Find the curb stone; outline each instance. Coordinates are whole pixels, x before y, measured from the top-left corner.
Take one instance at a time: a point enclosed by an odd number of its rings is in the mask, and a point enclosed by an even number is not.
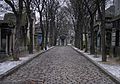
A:
[[[35,58],[44,53],[54,48],[54,46],[50,48],[50,49],[42,51],[37,54],[29,59],[25,61],[20,64],[19,64],[6,72],[5,73],[0,75],[0,80],[1,80],[13,73],[15,72],[13,71],[16,71],[21,67],[25,65],[31,61]]]
[[[71,46],[71,48],[86,58],[96,66],[104,73],[110,77],[116,84],[120,84],[120,79],[115,76],[104,68],[96,62],[83,53],[77,50],[76,50],[74,46]]]

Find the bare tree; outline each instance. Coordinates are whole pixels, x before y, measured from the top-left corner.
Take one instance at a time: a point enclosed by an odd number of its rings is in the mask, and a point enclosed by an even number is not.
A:
[[[83,20],[83,11],[84,13],[83,8],[84,5],[82,4],[83,2],[83,0],[73,0],[75,1],[71,0],[70,0],[71,4],[72,7],[74,12],[75,21],[74,25],[75,23],[75,29],[74,27],[75,33],[75,47],[80,48],[82,51],[83,47],[83,23],[82,25],[83,21],[82,18]]]
[[[43,15],[43,11],[45,7],[45,4],[46,0],[32,0],[33,3],[36,9],[39,14],[40,18],[40,26],[42,33],[42,38],[41,49],[45,48],[44,47],[44,40],[45,32],[43,26],[43,17],[42,17]]]
[[[84,3],[88,11],[90,18],[90,38],[91,36],[90,43],[90,53],[93,54],[95,53],[95,49],[94,36],[94,26],[93,28],[94,22],[94,17],[96,13],[97,9],[95,2],[95,0],[91,1],[89,1],[85,0]]]
[[[105,6],[106,0],[96,0],[97,8],[98,8],[98,12],[100,17],[101,23],[101,38],[102,52],[102,61],[107,61],[106,51],[106,47],[105,42],[106,44],[105,37]]]
[[[13,12],[16,18],[16,23],[14,33],[15,35],[14,40],[15,38],[14,43],[14,45],[12,50],[13,56],[14,61],[15,60],[19,60],[19,56],[18,58],[19,54],[20,40],[19,42],[20,38],[20,30],[22,17],[23,5],[23,0],[17,0],[19,1],[15,0],[16,1],[12,0],[4,0],[12,9]],[[18,3],[17,5],[15,4]]]
[[[48,43],[48,39],[49,27],[49,19],[50,21],[49,16],[49,1],[46,1],[45,4],[45,10],[44,10],[46,21],[45,26],[46,24],[45,37],[45,50],[47,50]]]
[[[49,11],[50,25],[50,36],[49,34],[50,38],[50,45],[53,46],[54,45],[55,47],[56,43],[56,39],[57,39],[56,35],[57,31],[56,30],[55,21],[56,17],[55,17],[58,9],[60,6],[58,0],[50,0],[49,5],[49,10],[47,11]]]
[[[32,17],[33,11],[32,4],[32,0],[24,0],[26,11],[28,19],[28,23],[30,23],[29,27],[30,31],[29,30],[30,36],[30,43],[28,47],[29,47],[28,50],[29,48],[29,53],[31,53],[32,55],[33,51],[33,40],[34,42],[33,33],[33,19],[35,18]]]

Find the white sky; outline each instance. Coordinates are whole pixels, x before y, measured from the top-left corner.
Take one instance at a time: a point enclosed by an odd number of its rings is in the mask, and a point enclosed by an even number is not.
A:
[[[108,2],[106,8],[110,7],[113,3],[113,0],[108,0]],[[59,4],[65,6],[67,4],[62,2],[65,0],[59,0],[61,4]],[[3,3],[3,0],[0,0],[0,4],[2,4],[2,3],[6,5],[4,1]],[[36,16],[37,18],[36,19],[40,18],[39,17],[39,15],[36,11]],[[3,16],[4,15],[3,12],[0,12],[0,16]],[[0,10],[1,10],[1,9],[0,8]]]
[[[108,0],[107,4],[106,9],[109,8],[112,4],[113,6],[113,0]]]

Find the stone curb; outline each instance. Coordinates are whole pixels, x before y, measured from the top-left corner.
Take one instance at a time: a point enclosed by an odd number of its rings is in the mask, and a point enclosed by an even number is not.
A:
[[[71,46],[73,50],[74,50],[86,58],[96,66],[104,73],[108,75],[116,84],[120,84],[120,79],[118,78],[108,71],[103,67],[93,60],[83,53],[77,50],[76,50],[74,46]]]
[[[54,48],[54,46],[50,48],[50,49],[42,51],[29,59],[25,61],[20,64],[19,64],[6,72],[5,73],[0,75],[0,80],[1,80],[13,73],[15,73],[13,72],[19,69],[19,68],[25,65],[31,61],[35,58],[44,53]]]

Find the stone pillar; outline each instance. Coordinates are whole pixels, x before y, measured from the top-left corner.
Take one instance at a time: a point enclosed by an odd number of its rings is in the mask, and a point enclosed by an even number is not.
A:
[[[10,48],[9,52],[11,55],[12,50],[11,52],[12,46],[12,34],[10,37],[9,50]]]

